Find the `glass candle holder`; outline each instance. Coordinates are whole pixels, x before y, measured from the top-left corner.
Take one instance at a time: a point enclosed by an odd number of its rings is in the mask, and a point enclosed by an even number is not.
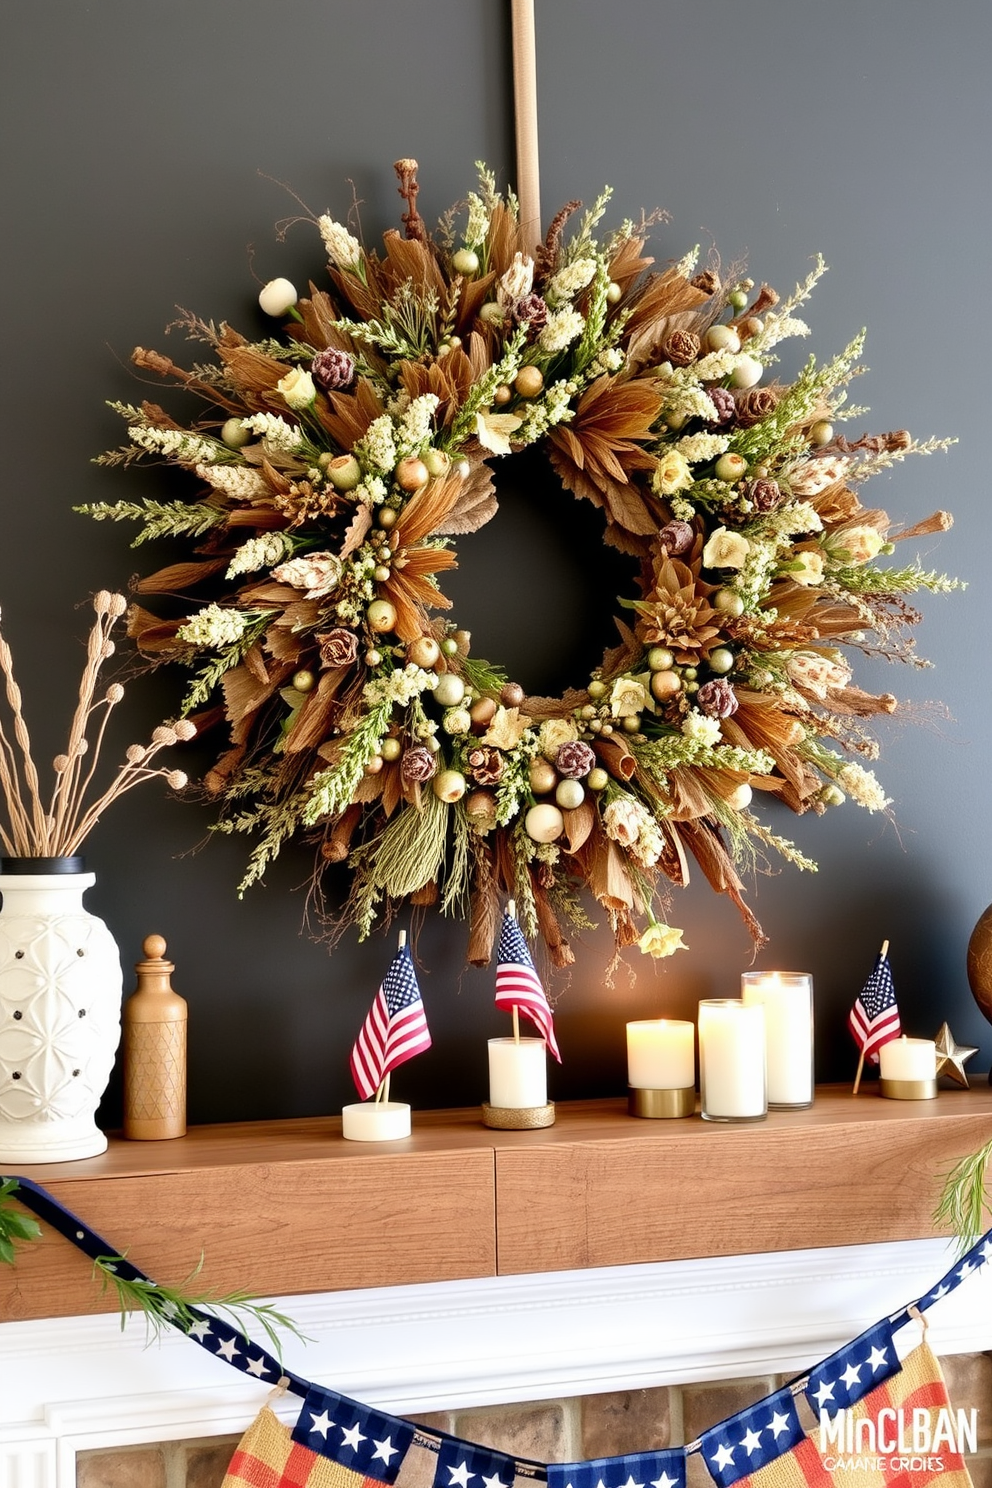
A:
[[[742,999],[700,1000],[698,1026],[700,1059],[701,1114],[704,1120],[727,1122],[750,1122],[765,1119],[767,1112],[765,1023],[764,1007],[759,1003],[746,1004]]]
[[[744,972],[741,977],[742,998],[746,1005],[761,1004],[765,1011],[767,1096],[769,1108],[801,1108],[813,1104],[813,1004],[812,977],[808,972]]]

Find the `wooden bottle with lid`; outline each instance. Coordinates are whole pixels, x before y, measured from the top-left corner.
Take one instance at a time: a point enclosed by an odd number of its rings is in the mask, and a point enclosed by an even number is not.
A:
[[[184,1136],[186,1129],[186,1064],[187,1002],[173,990],[170,978],[175,966],[164,958],[167,942],[159,935],[149,935],[142,943],[145,959],[136,963],[137,989],[123,1006],[124,1137],[137,1140],[169,1139]]]

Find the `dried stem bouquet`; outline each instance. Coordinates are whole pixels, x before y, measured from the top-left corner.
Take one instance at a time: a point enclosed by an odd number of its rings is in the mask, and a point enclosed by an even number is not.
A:
[[[114,681],[99,699],[95,698],[101,666],[116,650],[110,634],[127,608],[124,596],[102,590],[92,600],[96,617],[88,638],[87,656],[65,752],[54,757],[55,784],[45,807],[9,646],[0,631],[0,665],[12,731],[12,740],[0,719],[0,790],[4,801],[0,821],[0,850],[9,857],[61,857],[75,854],[104,811],[117,798],[145,780],[160,776],[176,791],[185,787],[188,778],[182,771],[150,766],[162,749],[195,736],[195,725],[185,720],[155,728],[150,743],[130,745],[114,779],[93,800],[94,782],[110,715],[125,695],[123,685]]]

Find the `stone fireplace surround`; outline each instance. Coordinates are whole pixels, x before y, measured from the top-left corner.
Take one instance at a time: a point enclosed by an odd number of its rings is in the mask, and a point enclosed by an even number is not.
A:
[[[399,1414],[415,1414],[758,1375],[793,1375],[932,1286],[954,1258],[945,1240],[925,1239],[343,1291],[286,1297],[280,1303],[312,1341],[305,1347],[290,1339],[285,1360],[298,1374]],[[131,1320],[122,1334],[115,1314],[0,1323],[0,1488],[75,1488],[78,1456],[96,1449],[228,1436],[244,1429],[269,1393],[176,1333],[147,1345],[141,1320]],[[941,1356],[992,1349],[992,1278],[986,1268],[930,1311],[930,1343]],[[276,1408],[293,1420],[300,1401],[289,1395]],[[914,1327],[903,1330],[907,1348],[918,1340]]]

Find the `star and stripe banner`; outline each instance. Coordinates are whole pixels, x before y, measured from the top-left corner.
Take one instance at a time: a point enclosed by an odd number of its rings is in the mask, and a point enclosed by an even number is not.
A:
[[[683,1448],[668,1449],[562,1464],[549,1464],[547,1468],[548,1488],[686,1488],[686,1454]]]
[[[900,1035],[901,1027],[892,974],[887,955],[883,950],[877,957],[873,968],[849,1015],[849,1027],[862,1055],[876,1065],[879,1061],[878,1049],[884,1044]]]
[[[381,1483],[395,1484],[415,1434],[415,1427],[410,1423],[314,1385],[307,1395],[296,1425],[291,1433],[293,1441],[361,1475]]]
[[[444,1488],[527,1488],[547,1482],[550,1488],[686,1488],[688,1461],[698,1454],[716,1488],[926,1488],[939,1477],[947,1488],[972,1488],[963,1455],[977,1449],[977,1411],[952,1410],[938,1362],[924,1339],[901,1358],[897,1345],[907,1324],[920,1325],[923,1313],[992,1262],[991,1230],[962,1255],[938,1283],[909,1306],[872,1326],[793,1382],[717,1424],[688,1446],[550,1466],[521,1459],[415,1424],[303,1380],[223,1318],[193,1308],[194,1321],[171,1319],[185,1334],[219,1360],[261,1383],[275,1383],[304,1399],[295,1428],[289,1429],[266,1404],[236,1449],[222,1488]],[[110,1244],[31,1179],[16,1178],[18,1200],[90,1257],[115,1255]],[[132,1280],[150,1280],[121,1256],[117,1264]]]
[[[351,1054],[350,1065],[355,1085],[363,1101],[376,1093],[389,1071],[431,1047],[431,1037],[410,950],[404,943],[397,952],[385,976]]]
[[[560,1064],[561,1058],[555,1037],[552,1012],[543,986],[534,966],[525,938],[516,919],[505,911],[497,949],[495,1005],[504,1010],[518,1009],[536,1026],[550,1053]]]

